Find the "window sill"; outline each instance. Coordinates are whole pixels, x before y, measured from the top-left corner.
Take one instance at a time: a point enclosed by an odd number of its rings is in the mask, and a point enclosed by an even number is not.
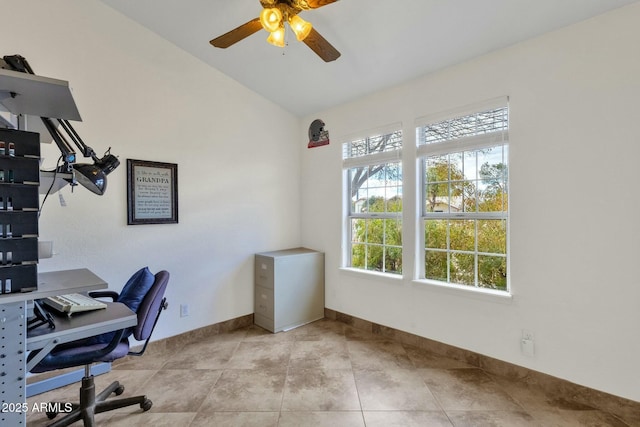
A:
[[[415,286],[423,289],[427,289],[452,295],[463,296],[481,300],[501,303],[506,304],[511,304],[513,300],[513,295],[506,291],[502,291],[483,288],[478,288],[469,286],[450,284],[445,284],[440,282],[427,280],[413,280],[412,282]]]
[[[351,275],[362,277],[372,278],[383,281],[389,281],[401,283],[403,280],[403,276],[398,274],[383,273],[374,271],[345,267],[341,267],[340,271],[345,273]]]

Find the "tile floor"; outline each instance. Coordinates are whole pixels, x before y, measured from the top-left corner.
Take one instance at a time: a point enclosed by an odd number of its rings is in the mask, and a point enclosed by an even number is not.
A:
[[[98,426],[208,427],[213,426],[324,426],[337,427],[360,426],[506,426],[510,427],[527,426],[561,427],[582,426],[630,426],[610,414],[549,398],[542,391],[490,375],[478,368],[353,328],[341,322],[324,319],[287,332],[271,334],[256,326],[247,327],[189,344],[174,352],[151,350],[141,357],[125,359],[114,365],[112,372],[95,378],[99,391],[116,378],[126,387],[123,396],[145,394],[154,402],[151,411],[143,412],[136,406],[96,416]],[[28,398],[29,407],[35,403],[77,399],[77,384]],[[44,426],[50,422],[44,414],[29,413],[27,427]]]

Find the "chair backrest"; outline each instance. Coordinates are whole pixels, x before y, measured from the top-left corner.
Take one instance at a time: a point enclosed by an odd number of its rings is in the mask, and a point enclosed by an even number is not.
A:
[[[133,328],[133,334],[136,340],[141,341],[147,340],[150,336],[155,324],[160,307],[163,302],[163,298],[170,276],[169,272],[163,270],[155,273],[155,281],[143,299],[137,311],[138,324]]]

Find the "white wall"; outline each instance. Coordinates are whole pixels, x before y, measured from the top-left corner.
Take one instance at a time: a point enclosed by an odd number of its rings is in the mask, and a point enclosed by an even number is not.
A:
[[[68,187],[61,192],[67,207],[62,207],[56,193],[47,200],[40,219],[40,239],[54,241],[55,258],[40,260],[39,271],[87,267],[110,283],[111,289],[120,290],[130,275],[145,264],[155,271],[166,268],[172,275],[168,290],[169,309],[163,315],[154,338],[158,339],[253,312],[253,256],[255,252],[297,246],[300,240],[298,119],[97,1],[78,0],[36,1],[1,1],[0,8],[6,12],[0,30],[1,55],[21,54],[26,57],[37,74],[69,81],[84,122],[73,124],[81,137],[101,155],[110,145],[122,164],[109,176],[107,193],[101,198],[78,186],[72,194]],[[126,165],[126,158],[178,163],[179,224],[127,226]],[[46,167],[53,167],[60,153],[54,145],[42,147]],[[188,302],[191,316],[179,318],[179,305]]]
[[[89,267],[118,291],[131,273],[143,265],[171,271],[170,308],[160,321],[157,339],[253,312],[252,253],[303,244],[326,252],[326,307],[468,349],[640,402],[639,369],[640,280],[636,268],[640,231],[635,167],[640,150],[636,123],[640,114],[640,58],[636,53],[639,36],[640,4],[635,4],[560,31],[494,53],[301,121],[98,2],[82,0],[20,1],[0,0],[1,9],[12,13],[0,26],[1,54],[25,55],[38,74],[70,81],[83,121],[75,126],[82,138],[100,154],[110,145],[124,164],[109,176],[108,193],[100,198],[81,188],[61,191],[67,206],[62,207],[56,194],[47,201],[41,219],[40,239],[54,241],[55,258],[40,261],[39,271]],[[405,158],[412,157],[414,118],[502,95],[511,96],[511,302],[460,292],[449,292],[412,282],[415,223],[405,223],[405,279],[392,281],[341,272],[341,136],[402,120],[406,137]],[[177,163],[179,167],[180,224],[174,225],[126,226],[126,158]],[[317,116],[325,121],[333,142],[328,146],[299,152],[309,122]],[[414,164],[405,166],[406,218],[415,208]],[[535,332],[536,356],[529,359],[520,353],[519,340],[522,328]],[[53,166],[58,155],[55,146],[44,147],[45,166]],[[179,318],[179,304],[188,302],[192,316]]]
[[[331,137],[331,145],[302,152],[302,223],[304,245],[326,252],[326,307],[516,364],[640,402],[639,369],[640,277],[638,270],[640,234],[638,174],[640,102],[640,57],[637,43],[640,38],[640,3],[636,4],[419,79],[409,83],[306,118],[306,124],[316,117],[324,120]],[[467,291],[447,291],[413,281],[416,224],[411,219],[416,208],[416,168],[411,159],[415,152],[415,118],[504,95],[510,96],[510,268],[513,299],[509,300],[481,296]],[[391,280],[341,271],[341,143],[348,134],[402,121],[405,138],[405,224],[404,279]],[[534,332],[536,355],[531,358],[521,354],[519,343],[523,328]]]

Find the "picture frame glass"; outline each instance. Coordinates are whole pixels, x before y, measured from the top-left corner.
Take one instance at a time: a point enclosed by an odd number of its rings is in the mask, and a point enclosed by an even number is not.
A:
[[[128,225],[142,224],[155,224],[178,223],[177,164],[128,159],[127,163]]]

